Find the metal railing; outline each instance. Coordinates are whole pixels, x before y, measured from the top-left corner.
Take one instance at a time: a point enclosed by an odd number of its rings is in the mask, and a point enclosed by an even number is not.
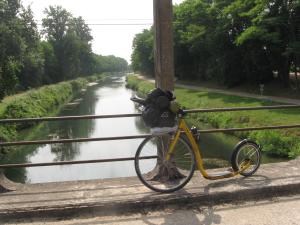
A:
[[[132,139],[145,138],[151,136],[151,134],[146,134],[142,135],[125,136],[111,137],[87,138],[64,139],[50,140],[21,141],[7,142],[0,143],[0,147],[4,147],[25,145],[46,144],[68,143],[77,142],[107,141],[114,140],[121,140]],[[92,115],[74,116],[52,117],[35,118],[13,119],[1,119],[0,124],[21,123],[49,121],[72,120],[95,119],[117,118],[132,117],[137,117],[141,116],[140,112],[135,114],[128,114],[106,115]],[[60,165],[80,164],[124,161],[134,160],[133,157],[129,157],[125,158],[102,159],[88,160],[70,161],[66,161],[43,163],[33,163],[11,164],[6,164],[0,165],[0,168],[25,167],[49,166]],[[273,106],[243,107],[227,108],[198,109],[185,110],[186,113],[200,113],[221,112],[240,111],[280,109],[287,109],[300,108],[300,105],[275,105]],[[293,124],[291,125],[265,126],[258,127],[238,128],[212,129],[204,130],[198,130],[199,133],[206,133],[229,132],[236,132],[249,131],[260,130],[279,129],[296,128],[300,128],[300,124]]]

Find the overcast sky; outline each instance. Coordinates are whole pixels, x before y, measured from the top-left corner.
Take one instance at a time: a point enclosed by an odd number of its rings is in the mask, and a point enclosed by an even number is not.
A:
[[[76,0],[22,0],[24,6],[30,5],[34,13],[35,19],[40,21],[44,16],[43,10],[50,5],[60,5],[76,17],[82,16],[87,24],[117,24],[121,23],[130,24],[152,24],[153,20],[153,0]],[[152,25],[138,25],[134,26],[114,25],[90,25],[92,35],[94,39],[92,44],[94,53],[105,55],[113,55],[124,58],[130,63],[130,57],[132,50],[132,42],[134,35],[151,26]],[[179,4],[184,0],[173,0],[173,4]]]

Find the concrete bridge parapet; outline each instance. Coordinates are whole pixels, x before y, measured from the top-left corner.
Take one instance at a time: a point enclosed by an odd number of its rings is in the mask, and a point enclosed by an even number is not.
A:
[[[16,184],[6,179],[3,173],[0,177],[2,185],[6,185],[11,191],[0,194],[0,217],[1,221],[11,218],[26,217],[26,216],[35,217],[60,216],[82,214],[86,212],[101,211],[106,211],[107,213],[119,211],[124,212],[150,208],[175,207],[187,204],[198,204],[203,205],[260,199],[276,196],[295,194],[300,193],[300,158],[286,162],[267,164],[261,166],[256,175],[246,178],[240,176],[228,179],[213,181],[206,180],[196,172],[189,184],[182,190],[169,194],[162,194],[153,192],[142,185],[136,177],[98,180],[74,181],[52,183],[32,184]]]

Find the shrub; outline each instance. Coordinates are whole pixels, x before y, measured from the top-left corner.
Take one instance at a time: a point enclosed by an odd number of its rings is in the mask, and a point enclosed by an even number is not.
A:
[[[40,117],[47,116],[61,105],[65,104],[83,88],[87,87],[88,80],[93,81],[97,80],[103,77],[103,75],[93,75],[95,76],[84,78],[79,78],[75,80],[67,81],[51,85],[41,87],[41,88],[31,90],[15,96],[12,96],[10,100],[4,103],[0,103],[1,110],[0,114],[0,118],[19,118]],[[4,141],[8,141],[14,139],[17,131],[26,128],[32,127],[35,123],[19,123],[15,126],[0,126],[0,140]]]
[[[80,79],[73,80],[70,82],[72,87],[72,91],[74,92],[78,92],[79,91],[87,86],[88,80],[83,78],[78,78]]]
[[[277,131],[260,131],[256,132],[252,132],[249,137],[255,140],[264,147],[263,148],[262,150],[268,154],[277,156],[294,158],[298,155],[300,154],[300,143],[297,137],[293,136],[285,136],[281,133]]]

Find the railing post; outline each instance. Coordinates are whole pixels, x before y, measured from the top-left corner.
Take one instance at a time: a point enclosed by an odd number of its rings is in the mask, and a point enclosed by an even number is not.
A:
[[[16,183],[10,180],[5,176],[4,171],[3,169],[0,169],[0,193],[9,192],[9,191],[13,191],[17,190],[18,186],[22,184],[20,184]]]
[[[15,191],[17,188],[17,186],[20,185],[11,181],[6,177],[4,173],[4,169],[0,169],[0,193],[8,192],[11,191]],[[0,154],[3,154],[2,150],[4,149],[2,148],[1,147],[0,145]],[[0,144],[2,142],[1,138],[0,140]]]

